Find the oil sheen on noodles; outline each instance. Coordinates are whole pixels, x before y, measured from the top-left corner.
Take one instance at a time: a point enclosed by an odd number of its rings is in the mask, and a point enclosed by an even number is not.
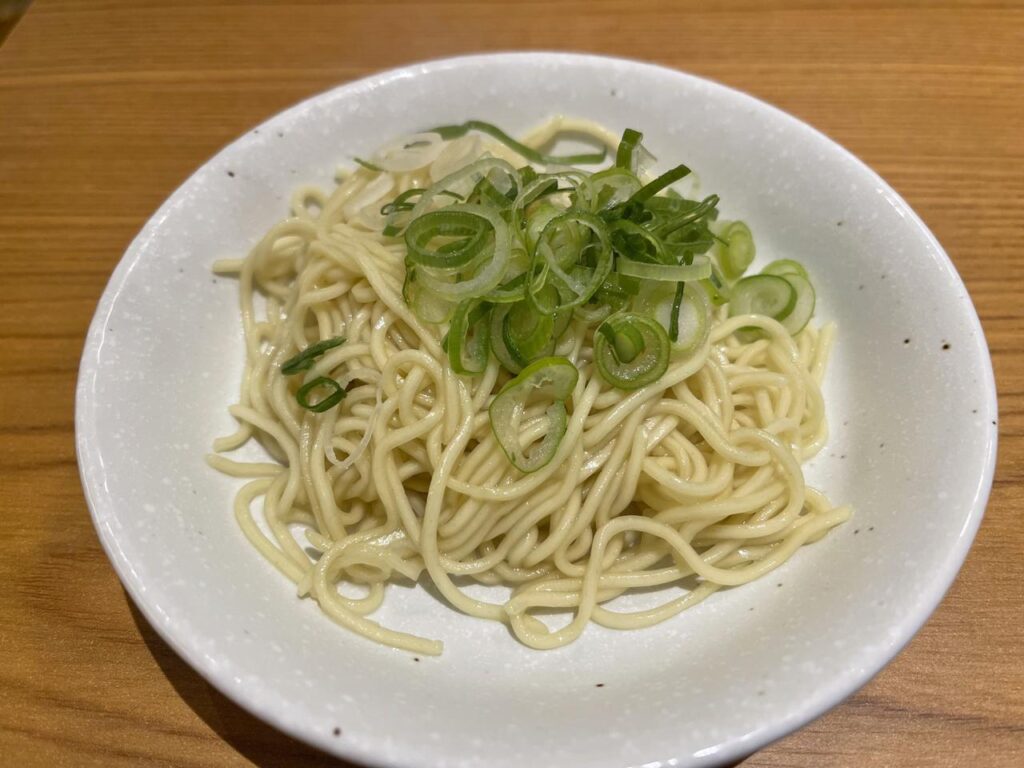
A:
[[[401,191],[429,184],[486,153],[522,165],[522,157],[489,138],[472,134],[443,144],[428,137],[410,149],[381,150],[391,171],[341,171],[333,192],[306,187],[295,192],[289,217],[273,226],[246,258],[217,262],[217,272],[238,275],[246,360],[238,402],[228,409],[241,426],[234,434],[216,440],[209,463],[230,476],[246,479],[233,504],[238,524],[253,546],[337,623],[374,641],[421,654],[441,654],[442,642],[384,627],[370,616],[381,606],[388,582],[428,579],[451,606],[471,616],[506,623],[523,643],[535,649],[557,648],[577,639],[590,622],[617,629],[640,629],[665,621],[715,592],[759,578],[848,518],[851,512],[805,484],[800,464],[819,452],[828,436],[821,384],[835,329],[807,327],[794,338],[769,316],[714,313],[709,339],[695,355],[676,361],[657,382],[629,393],[608,386],[592,364],[592,332],[572,324],[555,349],[579,368],[565,436],[553,460],[536,473],[523,474],[508,462],[489,427],[487,407],[506,375],[493,357],[483,375],[462,378],[451,371],[441,344],[442,329],[419,322],[402,297],[405,244],[382,235],[381,206]],[[340,406],[319,414],[300,408],[280,364],[315,342],[340,336],[347,341],[317,358],[313,370],[349,389]],[[613,148],[618,138],[595,124],[556,118],[522,140],[540,148],[562,129],[582,132]],[[223,456],[255,438],[270,455],[271,461],[241,462]],[[624,607],[620,595],[660,587],[658,604]],[[735,332],[751,325],[763,329],[762,338],[744,343]],[[464,588],[474,582],[494,589]]]

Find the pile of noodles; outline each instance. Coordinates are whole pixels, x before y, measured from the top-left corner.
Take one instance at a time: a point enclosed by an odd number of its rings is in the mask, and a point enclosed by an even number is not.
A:
[[[758,579],[850,517],[805,483],[800,464],[821,450],[828,432],[820,386],[835,331],[809,325],[794,338],[770,317],[728,317],[724,307],[715,311],[708,340],[697,353],[673,362],[659,381],[630,393],[612,388],[597,375],[592,359],[592,330],[573,322],[553,352],[572,360],[581,374],[569,402],[569,426],[552,462],[526,475],[512,466],[492,435],[486,407],[508,376],[493,358],[482,376],[458,376],[451,371],[440,342],[446,328],[419,322],[403,299],[405,243],[383,235],[381,207],[403,190],[427,185],[486,153],[523,164],[513,151],[482,136],[467,137],[378,152],[391,170],[342,172],[332,192],[306,187],[295,192],[289,217],[275,224],[245,259],[218,261],[218,272],[238,275],[246,357],[239,399],[229,410],[241,425],[236,433],[217,440],[211,465],[246,482],[236,495],[235,516],[252,545],[338,623],[380,643],[424,654],[440,654],[442,642],[386,628],[372,619],[391,581],[428,579],[451,606],[471,616],[507,623],[522,643],[541,650],[569,644],[592,622],[615,629],[638,629],[666,620],[721,589]],[[342,336],[347,340],[316,360],[314,372],[337,380],[348,392],[339,406],[321,414],[301,408],[280,364],[314,342]],[[554,119],[523,140],[541,147],[559,130],[584,131],[613,147],[617,139],[595,125]],[[663,599],[655,607],[627,609],[615,599],[633,590],[663,587]],[[241,463],[223,455],[255,438],[273,460]],[[764,337],[741,343],[735,331],[755,324]],[[474,583],[503,588],[480,591],[465,587]]]

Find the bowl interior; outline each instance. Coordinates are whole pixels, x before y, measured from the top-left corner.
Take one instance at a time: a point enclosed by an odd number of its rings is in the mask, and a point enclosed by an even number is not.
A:
[[[373,764],[411,766],[630,765],[674,759],[677,766],[740,755],[810,719],[860,685],[897,651],[929,614],[958,569],[985,505],[995,445],[995,398],[987,349],[966,290],[939,245],[903,201],[859,161],[791,117],[730,89],[657,67],[595,57],[533,54],[472,57],[410,67],[336,89],[277,116],[225,149],[176,192],[133,243],[104,295],[85,350],[79,390],[78,437],[83,479],[101,538],[122,578],[149,619],[182,655],[228,695],[284,730],[331,751]],[[685,162],[697,171],[701,191],[721,194],[723,214],[746,219],[755,235],[760,262],[788,256],[806,263],[819,289],[816,321],[836,320],[840,332],[825,391],[832,433],[826,450],[806,468],[812,484],[855,508],[855,518],[759,582],[721,593],[653,630],[623,633],[591,627],[577,644],[551,653],[527,650],[500,626],[460,616],[422,589],[393,588],[379,617],[383,623],[445,640],[444,657],[420,660],[351,635],[325,618],[252,550],[235,525],[230,508],[237,483],[207,468],[202,459],[214,437],[234,427],[225,409],[236,396],[243,353],[234,282],[210,274],[215,258],[243,254],[285,210],[290,191],[298,182],[330,183],[334,168],[396,134],[473,117],[495,121],[514,133],[556,113],[596,119],[611,128],[638,127],[662,164]]]

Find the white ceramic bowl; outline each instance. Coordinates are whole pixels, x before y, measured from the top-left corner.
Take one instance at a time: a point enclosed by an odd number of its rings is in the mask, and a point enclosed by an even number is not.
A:
[[[925,621],[955,576],[980,522],[991,482],[996,443],[996,398],[986,342],[966,290],[940,245],[902,199],[863,163],[802,122],[739,92],[679,72],[629,61],[565,54],[501,54],[443,60],[387,72],[316,96],[248,132],[196,172],[156,213],[125,254],[102,298],[85,345],[77,396],[77,440],[82,478],[99,536],[127,590],[162,637],[210,682],[246,709],[297,738],[361,763],[412,768],[547,766],[599,768],[709,764],[738,758],[823,713],[878,672]],[[351,635],[319,614],[245,542],[231,515],[235,482],[208,469],[202,459],[213,438],[234,426],[224,407],[236,396],[243,355],[234,281],[212,278],[209,265],[218,257],[243,254],[284,211],[289,191],[298,181],[330,182],[333,168],[398,133],[478,116],[519,132],[555,112],[595,119],[616,130],[635,125],[664,164],[684,161],[698,171],[703,190],[721,193],[724,213],[750,222],[762,259],[786,256],[805,262],[819,286],[818,320],[835,319],[841,332],[825,390],[833,437],[808,470],[813,483],[855,508],[855,518],[759,582],[721,593],[657,628],[627,634],[590,627],[580,642],[559,651],[535,652],[517,644],[500,625],[463,617],[420,590],[394,589],[381,618],[388,625],[444,639],[445,656],[422,661]]]

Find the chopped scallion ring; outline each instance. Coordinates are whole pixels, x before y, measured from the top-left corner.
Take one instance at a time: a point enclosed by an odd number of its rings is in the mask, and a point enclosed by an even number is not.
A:
[[[681,292],[678,285],[672,294],[667,294],[654,306],[653,317],[669,330],[673,353],[682,356],[691,354],[702,347],[709,335],[711,310],[707,294],[701,283],[689,282],[682,285]]]
[[[735,284],[729,306],[729,315],[758,314],[767,316],[779,321],[784,320],[797,304],[797,293],[793,286],[783,277],[771,275],[747,276]]]
[[[490,318],[489,336],[491,349],[496,358],[506,370],[514,374],[519,373],[523,367],[505,344],[504,337],[504,320],[513,305],[509,304],[499,304],[493,308]]]
[[[482,373],[486,367],[490,352],[490,306],[473,300],[461,303],[454,312],[446,339],[449,364],[458,375],[474,375]]]
[[[548,464],[553,458],[565,434],[568,420],[565,401],[572,395],[580,373],[568,359],[557,357],[547,357],[530,364],[517,376],[504,386],[488,408],[492,431],[499,445],[512,465],[524,473],[535,472]],[[545,430],[539,442],[524,451],[521,436],[522,422],[529,400],[534,397],[540,397],[551,401],[543,416]]]
[[[671,343],[666,329],[657,321],[652,318],[632,313],[623,313],[608,318],[602,323],[594,337],[594,358],[598,372],[605,381],[617,388],[627,390],[639,389],[658,380],[666,371],[669,363]]]
[[[537,296],[543,284],[532,278],[528,283],[526,294],[538,311],[548,314],[578,306],[590,299],[603,283],[612,269],[613,256],[607,229],[603,222],[591,214],[575,211],[570,211],[551,220],[543,229],[534,253],[531,276],[546,275],[564,299],[560,304],[553,306],[541,304]],[[556,237],[575,225],[581,225],[592,233],[592,238],[577,255],[577,264],[566,270],[558,254]],[[580,264],[579,259],[590,258],[592,265]]]
[[[489,135],[514,151],[530,162],[542,165],[583,165],[603,162],[606,153],[603,149],[599,152],[562,156],[546,155],[517,141],[495,125],[484,121],[476,120],[470,120],[462,124],[443,126],[430,129],[429,132],[439,134],[445,140],[449,140],[459,138],[474,130]]]
[[[659,192],[676,182],[689,175],[692,171],[686,166],[681,164],[662,174],[644,186],[631,196],[628,202],[634,204],[641,203],[651,198]]]
[[[795,273],[783,275],[784,279],[792,286],[796,294],[796,301],[792,310],[782,321],[782,325],[791,335],[795,335],[802,331],[813,314],[816,301],[815,291],[810,281],[805,277]]]
[[[709,278],[712,273],[710,260],[705,255],[695,257],[692,264],[654,264],[636,261],[622,257],[618,260],[617,269],[618,274],[642,279],[672,282],[682,282]]]
[[[643,134],[635,129],[630,128],[626,128],[618,146],[616,156],[615,166],[628,171],[633,175],[637,174],[639,161],[639,149],[641,145]]]
[[[724,276],[730,280],[736,280],[740,278],[753,261],[755,257],[755,247],[752,235],[746,224],[741,221],[733,221],[723,232],[721,237],[725,241],[725,245],[721,248],[719,259]]]
[[[784,276],[793,275],[797,275],[805,279],[810,279],[807,271],[800,262],[790,259],[780,259],[770,263],[761,270],[762,274]]]
[[[472,273],[455,281],[450,280],[451,271],[447,269],[447,274],[439,274],[433,270],[421,266],[423,286],[434,293],[439,298],[453,302],[460,302],[467,299],[480,297],[497,287],[505,275],[511,256],[511,235],[507,224],[496,209],[480,205],[463,204],[444,209],[438,213],[457,209],[462,212],[473,214],[487,221],[494,236],[487,239],[487,245],[474,262]]]
[[[283,375],[290,376],[308,370],[314,365],[316,359],[329,350],[339,346],[345,342],[345,337],[339,336],[312,344],[304,350],[283,363],[280,368]]]
[[[341,402],[346,397],[346,391],[336,380],[326,377],[318,377],[302,385],[296,393],[296,399],[299,405],[305,409],[317,413],[322,413],[332,408]],[[315,390],[322,388],[330,390],[329,394],[314,403],[309,402],[309,395]]]
[[[553,340],[554,320],[553,314],[544,314],[536,312],[530,304],[524,301],[513,305],[503,319],[502,328],[502,340],[511,357],[520,366],[525,366],[549,348]]]
[[[409,260],[415,264],[430,268],[451,270],[466,266],[483,253],[489,242],[493,227],[489,218],[474,210],[466,210],[470,206],[463,207],[453,206],[441,210],[425,213],[411,222],[406,229],[404,236]],[[431,244],[438,240],[443,243],[432,249]]]

